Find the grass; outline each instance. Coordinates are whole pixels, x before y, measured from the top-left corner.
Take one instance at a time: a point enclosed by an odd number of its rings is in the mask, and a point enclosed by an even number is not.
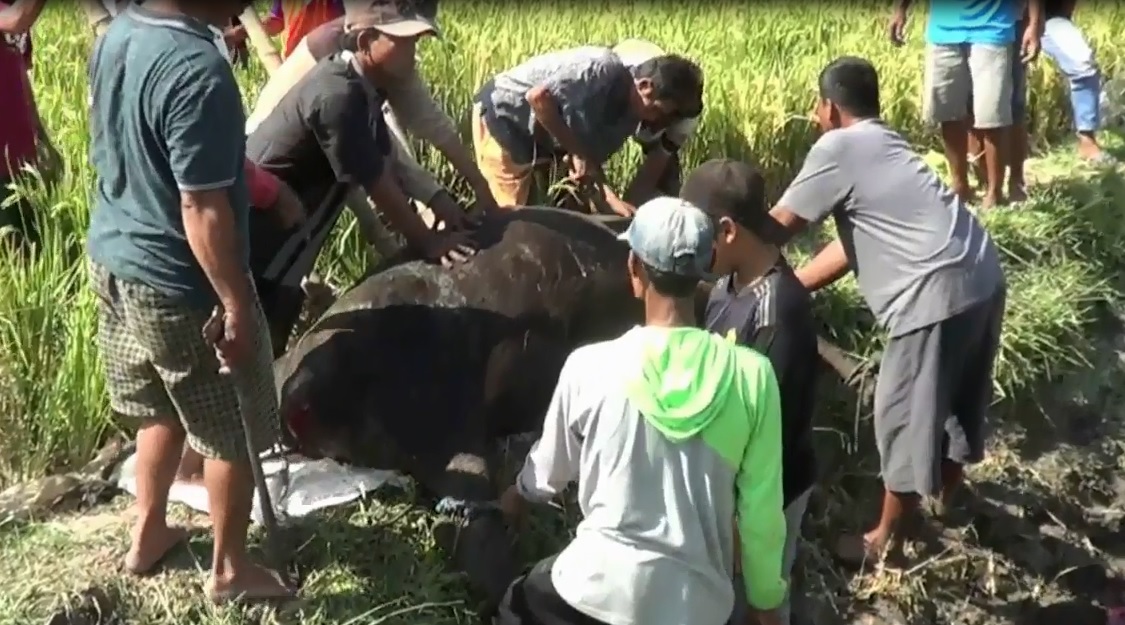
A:
[[[1119,299],[1125,190],[1119,174],[1085,171],[1065,149],[1046,152],[1031,168],[1039,183],[1025,207],[988,213],[983,219],[1003,250],[1010,283],[1009,310],[997,373],[997,388],[1010,398],[1093,363],[1098,383],[1082,392],[1101,419],[1098,439],[1073,442],[1081,410],[1020,413],[999,432],[992,458],[973,475],[987,503],[1005,512],[1012,505],[994,491],[1037,496],[1026,508],[1049,513],[1047,522],[1013,521],[995,512],[978,513],[963,534],[941,538],[958,549],[902,573],[883,568],[858,578],[840,574],[824,549],[840,528],[857,528],[875,493],[866,415],[847,402],[826,401],[818,445],[830,471],[810,511],[800,578],[825,611],[881,608],[921,618],[938,609],[1000,620],[1004,608],[989,604],[1075,596],[1059,579],[1076,555],[1048,558],[1050,566],[1036,567],[1016,539],[1052,524],[1072,533],[1095,531],[1079,511],[1113,501],[1113,479],[1102,474],[1120,459],[1119,410],[1106,396],[1118,366],[1091,332],[1100,308]],[[934,149],[934,136],[919,120],[923,12],[915,11],[907,48],[892,49],[883,36],[887,9],[870,4],[722,3],[691,5],[620,3],[611,11],[575,3],[543,2],[516,11],[501,4],[468,0],[443,7],[444,40],[424,44],[422,67],[438,97],[463,122],[472,93],[488,74],[545,49],[641,36],[699,60],[707,76],[706,109],[699,134],[686,151],[687,166],[718,155],[752,159],[766,169],[774,194],[789,179],[815,136],[805,117],[813,102],[816,72],[838,54],[870,57],[881,70],[886,118],[924,151]],[[151,581],[122,580],[114,572],[126,535],[120,500],[89,515],[77,515],[0,531],[0,624],[37,622],[68,594],[97,584],[115,597],[130,623],[461,623],[473,617],[459,580],[444,572],[427,530],[435,520],[399,500],[378,501],[325,518],[308,527],[300,561],[310,573],[304,605],[286,612],[213,611],[198,601],[206,541],[198,537],[178,570]],[[36,27],[35,90],[41,113],[65,161],[57,184],[27,186],[44,224],[43,250],[31,261],[5,256],[0,294],[0,486],[81,464],[117,429],[108,412],[93,336],[97,317],[85,282],[83,248],[94,175],[88,163],[85,64],[91,38],[77,9],[52,4]],[[829,333],[861,355],[876,351],[880,341],[850,279],[816,299]],[[1043,60],[1030,75],[1035,126],[1041,144],[1065,134],[1067,108],[1054,70]],[[1082,8],[1079,18],[1110,75],[1118,68],[1125,49],[1115,39],[1125,25],[1125,10],[1110,4]],[[345,284],[363,270],[362,244],[348,215],[317,269],[331,280]],[[574,520],[541,513],[527,556],[546,554]],[[430,148],[420,149],[423,161],[460,192],[465,188]],[[238,72],[249,107],[265,75],[260,66]],[[612,178],[623,181],[640,158],[632,145],[610,167]],[[1103,562],[1113,544],[1078,549]],[[990,541],[1001,527],[1020,535]],[[823,242],[832,232],[827,227],[810,238]],[[791,251],[796,260],[808,254],[805,247]]]

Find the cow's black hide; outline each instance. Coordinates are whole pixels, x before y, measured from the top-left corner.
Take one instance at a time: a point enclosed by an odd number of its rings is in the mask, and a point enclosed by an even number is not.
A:
[[[482,250],[469,262],[449,269],[419,261],[402,262],[365,279],[343,295],[277,366],[282,417],[302,453],[362,466],[406,471],[440,498],[469,510],[454,559],[491,603],[497,602],[517,570],[500,516],[488,512],[498,493],[491,451],[498,437],[539,430],[562,364],[575,347],[620,335],[643,317],[640,303],[631,297],[626,270],[627,249],[612,229],[597,219],[564,210],[533,207],[486,219],[475,235]]]

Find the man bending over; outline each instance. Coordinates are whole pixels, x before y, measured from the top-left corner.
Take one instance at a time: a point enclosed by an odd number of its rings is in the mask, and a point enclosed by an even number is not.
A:
[[[842,558],[859,561],[880,556],[905,514],[916,507],[919,496],[940,496],[946,503],[961,483],[963,465],[984,458],[984,423],[992,395],[992,372],[999,345],[1006,289],[998,252],[987,231],[902,137],[881,120],[878,74],[866,59],[845,56],[830,63],[820,74],[817,117],[824,133],[813,146],[797,176],[770,215],[791,234],[833,215],[840,236],[796,272],[804,286],[815,292],[854,269],[861,295],[890,336],[883,352],[876,388],[874,427],[885,491],[881,515],[876,527],[862,536],[844,537],[838,548]]]

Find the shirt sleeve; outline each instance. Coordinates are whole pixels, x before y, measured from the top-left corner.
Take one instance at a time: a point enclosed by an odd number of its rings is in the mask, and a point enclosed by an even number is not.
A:
[[[783,195],[778,205],[809,222],[819,222],[844,202],[851,192],[851,185],[841,173],[841,159],[845,157],[840,144],[840,136],[838,132],[830,132],[821,136],[809,152],[799,172]]]
[[[314,134],[338,181],[345,184],[366,187],[378,179],[383,173],[387,150],[385,128],[380,134],[381,114],[372,115],[369,109],[370,105],[365,94],[333,91],[319,93],[315,95],[308,116]],[[373,118],[380,120],[375,127],[371,126]]]
[[[540,85],[558,100],[563,118],[572,129],[576,123],[583,124],[587,115],[587,109],[598,97],[604,97],[611,92],[615,82],[624,80],[632,75],[624,64],[611,50],[607,49],[603,52],[579,59],[561,68]]]
[[[455,124],[434,99],[416,70],[410,76],[403,79],[386,91],[388,104],[403,127],[411,133],[439,149],[460,145],[460,138]]]
[[[787,583],[782,575],[784,548],[786,538],[782,478],[782,449],[780,395],[777,381],[772,367],[763,362],[757,369],[756,375],[746,382],[752,385],[751,396],[756,397],[752,411],[755,419],[748,444],[745,448],[736,480],[738,520],[743,575],[748,603],[757,610],[772,610],[782,603],[787,590]]]
[[[168,151],[171,170],[179,189],[183,191],[204,191],[225,188],[233,184],[242,170],[245,139],[241,97],[231,69],[216,51],[212,51],[215,58],[187,59],[179,68],[164,70],[172,74],[167,80],[168,89],[154,91],[150,97],[158,97],[160,127]]]
[[[572,405],[572,394],[575,387],[571,379],[574,368],[573,353],[564,366],[545,418],[541,437],[533,446],[516,480],[517,489],[524,498],[530,501],[546,502],[562,492],[568,484],[578,478],[581,444],[577,430],[580,415],[575,412]]]

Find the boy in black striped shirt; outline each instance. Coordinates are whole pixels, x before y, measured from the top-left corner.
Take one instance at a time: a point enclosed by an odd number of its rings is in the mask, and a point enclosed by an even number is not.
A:
[[[719,158],[700,165],[689,175],[682,188],[681,198],[701,208],[715,223],[716,235],[714,272],[722,276],[712,290],[706,309],[704,327],[756,350],[769,357],[778,381],[781,398],[783,437],[783,479],[787,536],[783,574],[789,575],[795,558],[796,543],[817,471],[811,437],[819,358],[817,347],[817,328],[812,311],[811,297],[772,240],[770,229],[777,226],[768,214],[762,175],[751,164]],[[789,598],[781,608],[781,623],[789,623]],[[738,608],[746,604],[739,599],[732,623],[746,622]]]

